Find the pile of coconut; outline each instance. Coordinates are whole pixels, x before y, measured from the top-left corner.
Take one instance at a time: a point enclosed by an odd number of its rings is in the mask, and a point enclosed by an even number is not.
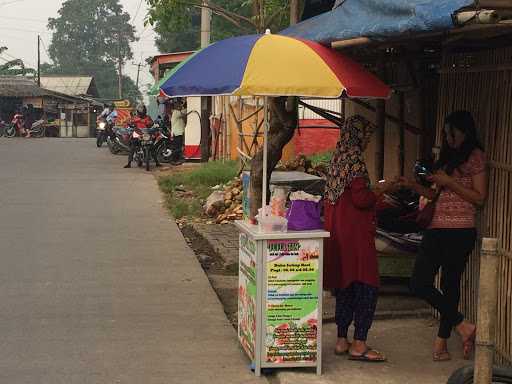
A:
[[[223,186],[219,185],[211,188],[214,190],[208,198],[204,207],[207,216],[214,219],[214,222],[218,224],[225,224],[231,221],[240,220],[243,218],[242,200],[242,183],[240,178],[237,177]]]

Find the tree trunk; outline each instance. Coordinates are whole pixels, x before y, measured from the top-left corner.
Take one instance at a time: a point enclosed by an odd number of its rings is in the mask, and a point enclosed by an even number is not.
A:
[[[268,170],[267,177],[269,182],[272,173],[282,156],[283,148],[293,137],[295,129],[298,124],[298,99],[294,97],[280,97],[276,98],[269,98],[269,107],[271,112],[270,119],[270,126],[268,134]],[[251,161],[250,206],[251,218],[255,217],[261,205],[263,180],[263,148],[261,148]]]

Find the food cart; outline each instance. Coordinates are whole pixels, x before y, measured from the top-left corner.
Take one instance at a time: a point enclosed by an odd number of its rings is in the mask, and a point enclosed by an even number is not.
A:
[[[261,232],[258,226],[245,221],[237,221],[236,225],[240,231],[239,242],[238,336],[241,344],[252,362],[256,375],[260,376],[262,368],[307,367],[316,367],[317,374],[321,375],[322,363],[322,296],[323,238],[329,237],[329,233],[321,230],[294,232]]]
[[[252,361],[256,375],[260,375],[262,368],[301,367],[316,367],[317,373],[321,374],[322,273],[323,239],[330,234],[322,230],[294,232],[285,230],[269,231],[263,228],[260,221],[259,226],[243,221],[235,223],[240,231],[239,339]],[[227,95],[264,97],[264,119],[262,208],[267,208],[267,190],[269,113],[268,96],[320,97],[329,98],[347,97],[364,98],[388,98],[391,89],[355,62],[331,49],[314,42],[272,34],[268,31],[263,35],[242,36],[219,41],[201,50],[170,72],[160,87],[161,94],[170,97]]]

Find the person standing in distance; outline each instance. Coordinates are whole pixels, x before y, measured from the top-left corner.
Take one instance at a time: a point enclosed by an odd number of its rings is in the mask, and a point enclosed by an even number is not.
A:
[[[171,164],[175,165],[179,165],[184,162],[183,157],[184,134],[187,121],[187,113],[185,104],[183,99],[179,99],[175,102],[171,116],[171,131],[173,139],[173,152]]]

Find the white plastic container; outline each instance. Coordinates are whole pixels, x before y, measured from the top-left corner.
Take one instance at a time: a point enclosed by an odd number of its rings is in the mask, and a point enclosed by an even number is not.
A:
[[[279,216],[272,215],[259,217],[258,218],[259,231],[264,233],[279,232],[283,233],[287,231],[288,220],[286,218]]]

